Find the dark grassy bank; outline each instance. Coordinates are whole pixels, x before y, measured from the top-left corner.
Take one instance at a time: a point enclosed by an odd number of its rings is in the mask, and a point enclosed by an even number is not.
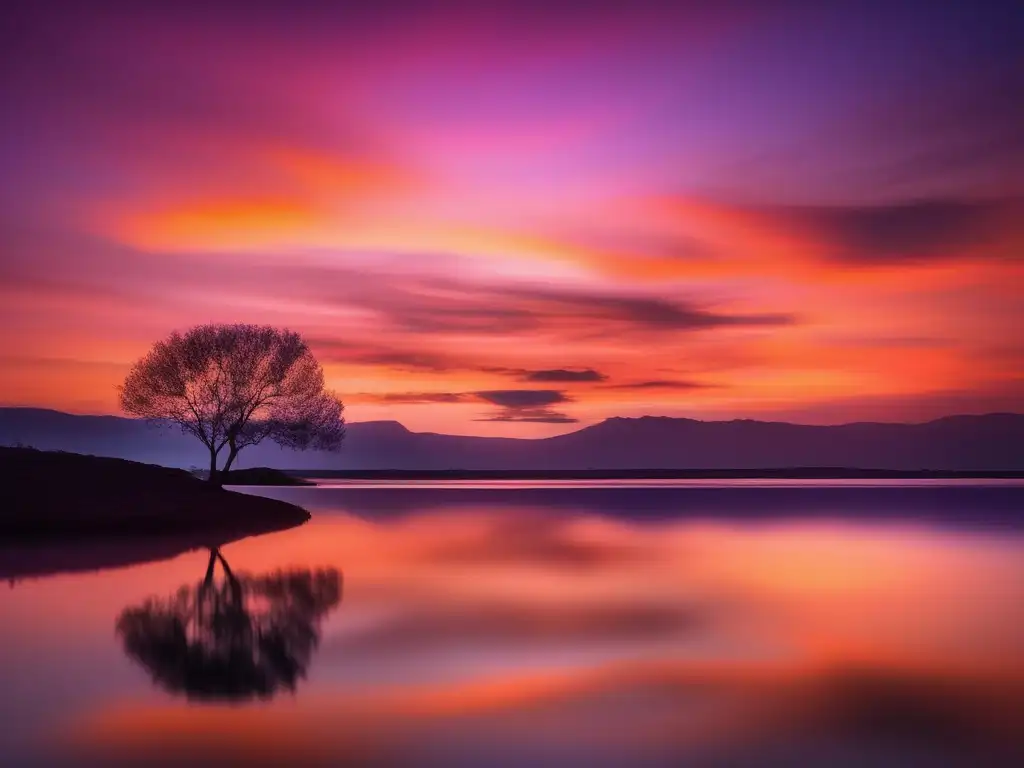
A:
[[[184,471],[118,459],[20,448],[0,448],[0,536],[24,538],[75,538],[94,535],[172,535],[203,544],[291,527],[305,522],[310,515],[302,508],[277,500],[258,497],[214,487]]]
[[[283,473],[295,477],[311,477],[344,480],[531,480],[632,480],[642,479],[659,480],[682,479],[1007,479],[1024,478],[1024,471],[889,470],[836,467],[795,467],[776,469],[711,469],[575,470],[458,470],[289,470]]]

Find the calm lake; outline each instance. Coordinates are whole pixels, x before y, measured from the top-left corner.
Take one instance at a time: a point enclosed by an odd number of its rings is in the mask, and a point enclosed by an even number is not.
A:
[[[678,484],[382,484],[245,490],[299,503],[314,514],[303,527],[134,565],[87,572],[90,557],[62,548],[0,549],[0,572],[12,581],[0,591],[0,763],[7,765],[559,765],[601,766],[688,765],[1009,765],[1024,759],[1024,487],[1020,483],[721,482]],[[106,564],[161,555],[131,541],[96,544]]]

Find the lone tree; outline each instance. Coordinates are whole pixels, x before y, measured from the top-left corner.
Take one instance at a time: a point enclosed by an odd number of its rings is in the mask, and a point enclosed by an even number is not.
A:
[[[209,482],[220,483],[220,473],[229,471],[241,449],[269,438],[283,447],[296,449],[339,450],[345,434],[343,404],[334,393],[324,389],[324,372],[300,334],[284,329],[244,324],[224,325],[206,324],[158,341],[149,353],[135,363],[120,390],[120,405],[127,414],[161,423],[177,424],[183,432],[199,439],[210,452]],[[228,456],[219,470],[218,458],[226,447]]]

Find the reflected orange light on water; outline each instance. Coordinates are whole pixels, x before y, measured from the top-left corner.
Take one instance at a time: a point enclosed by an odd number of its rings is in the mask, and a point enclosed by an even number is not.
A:
[[[301,763],[330,763],[340,758],[417,763],[425,750],[470,762],[501,748],[527,759],[531,749],[576,760],[599,754],[655,761],[727,754],[738,759],[772,743],[793,757],[817,738],[821,744],[875,743],[874,716],[917,723],[922,733],[897,733],[902,740],[955,738],[968,745],[1015,750],[1024,686],[1024,631],[1017,620],[1024,595],[1024,568],[1017,534],[954,533],[907,524],[661,522],[638,525],[590,515],[517,507],[500,510],[443,508],[382,523],[342,514],[320,515],[300,529],[230,543],[221,549],[233,572],[258,574],[297,567],[336,567],[345,573],[344,600],[325,620],[308,676],[293,694],[250,705],[215,706],[178,703],[140,683],[68,714],[48,736],[63,750],[105,761],[168,753],[174,759],[272,764],[289,757]],[[202,578],[207,555],[199,551],[169,561],[91,575],[85,601],[79,577],[65,576],[17,585],[2,607],[16,647],[66,631],[71,620],[79,648],[109,646],[114,616],[151,595],[167,595]]]

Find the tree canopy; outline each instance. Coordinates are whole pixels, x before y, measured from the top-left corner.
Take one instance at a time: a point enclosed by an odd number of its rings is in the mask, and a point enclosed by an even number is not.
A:
[[[220,471],[228,471],[242,448],[270,439],[283,447],[297,449],[338,450],[345,435],[343,405],[335,394],[325,389],[323,370],[300,335],[290,330],[246,324],[209,324],[178,332],[155,344],[149,353],[135,363],[120,390],[120,405],[127,414],[155,421],[174,424],[200,440],[210,453],[210,480],[215,481]],[[218,471],[218,458],[226,446],[228,458]]]

